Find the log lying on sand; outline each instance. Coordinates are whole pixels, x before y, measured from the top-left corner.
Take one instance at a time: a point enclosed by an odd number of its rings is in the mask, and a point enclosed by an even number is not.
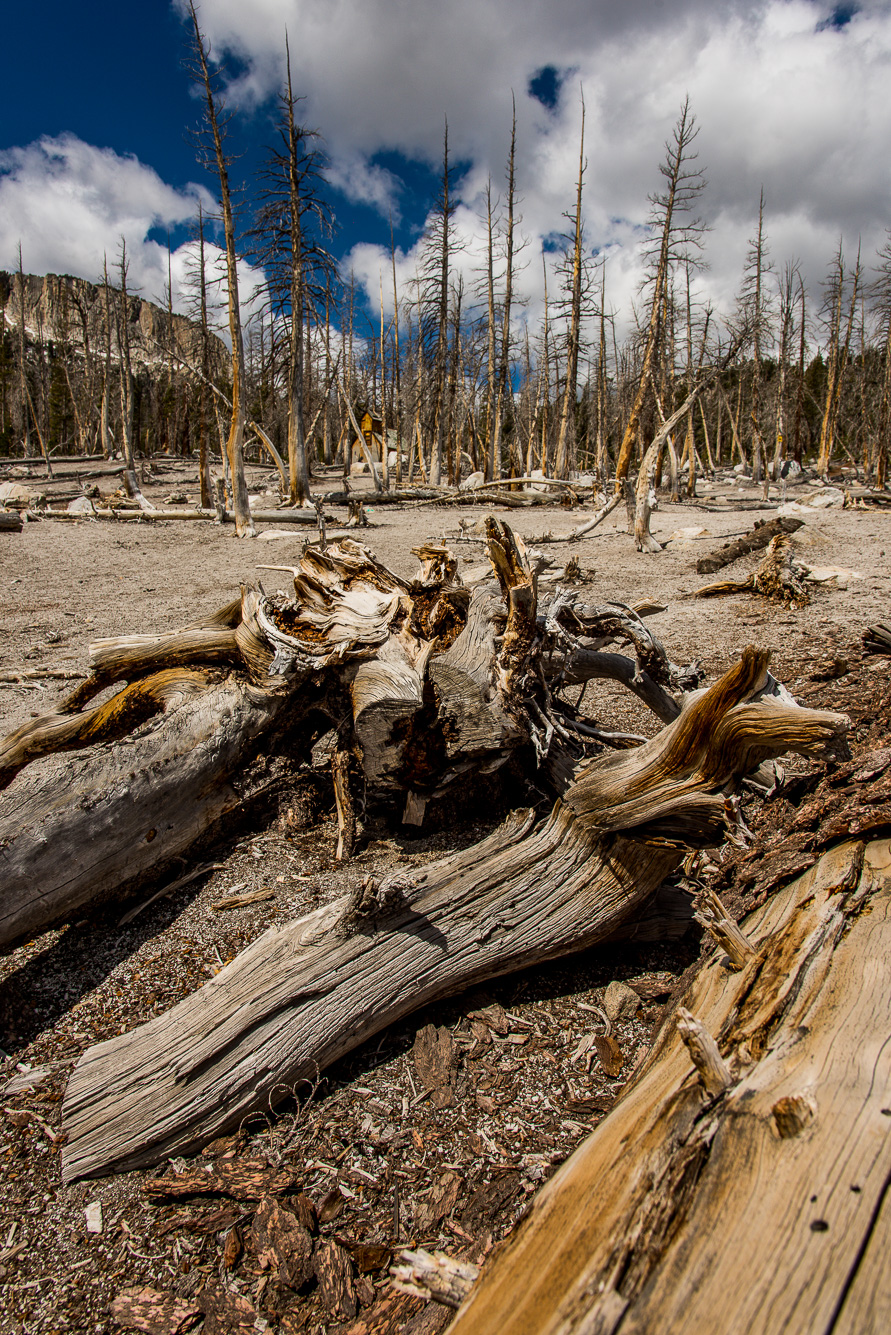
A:
[[[589,608],[567,596],[539,613],[532,576],[512,535],[493,526],[489,550],[502,551],[501,580],[469,590],[456,581],[457,561],[443,548],[418,548],[422,574],[414,583],[397,578],[357,542],[309,548],[295,569],[294,599],[245,588],[241,597],[178,632],[98,641],[91,648],[89,676],[54,714],[32,720],[0,743],[0,931],[0,945],[50,925],[95,898],[127,894],[166,870],[211,824],[236,810],[253,757],[304,753],[327,730],[341,729],[339,749],[359,775],[358,803],[402,813],[410,799],[415,815],[451,785],[498,767],[515,751],[573,764],[592,751],[569,702],[556,697],[561,682],[615,675],[656,706],[660,717],[672,718],[679,707],[670,692],[695,684],[695,674],[672,667],[663,648],[632,611],[613,605]],[[601,651],[613,640],[630,640],[635,657]],[[122,683],[125,689],[96,707],[94,697]],[[344,822],[354,804],[348,786],[342,789]],[[90,747],[89,758],[56,755]]]
[[[743,556],[766,547],[772,539],[780,534],[792,534],[803,526],[803,521],[790,517],[780,517],[776,519],[757,521],[751,533],[731,541],[697,561],[695,568],[698,574],[712,574]]]
[[[418,547],[421,575],[411,583],[388,571],[355,541],[307,548],[294,572],[294,598],[249,589],[215,615],[171,635],[99,642],[91,651],[92,674],[57,714],[34,720],[0,743],[0,781],[7,784],[0,821],[0,876],[4,888],[0,939],[7,943],[60,919],[95,896],[121,895],[158,874],[242,799],[246,760],[309,747],[326,731],[334,732],[341,851],[347,856],[360,804],[419,821],[427,801],[517,758],[557,800],[541,825],[520,814],[480,845],[408,878],[395,878],[266,935],[191,998],[137,1031],[90,1050],[75,1070],[65,1104],[66,1174],[71,1178],[187,1151],[264,1106],[409,1010],[480,981],[600,941],[639,910],[688,848],[717,844],[736,817],[730,797],[743,776],[788,749],[810,754],[835,746],[847,726],[844,716],[801,708],[776,696],[765,653],[753,649],[707,692],[691,693],[698,673],[671,665],[663,647],[631,610],[616,604],[587,606],[565,589],[539,605],[536,580],[522,544],[507,527],[488,521],[486,542],[496,581],[468,590],[458,582],[456,558],[442,546]],[[561,686],[588,674],[626,680],[670,724],[650,741],[609,732],[578,719]],[[606,650],[616,640],[631,644],[634,660]],[[119,694],[95,706],[96,695],[123,681]],[[75,761],[52,753],[91,746]],[[603,741],[623,749],[599,755]]]
[[[755,572],[743,581],[720,581],[695,590],[693,597],[710,597],[741,592],[753,592],[774,601],[793,606],[803,606],[810,600],[802,578],[807,572],[794,559],[788,533],[780,533],[770,540],[765,557]]]
[[[730,970],[721,948],[708,957],[620,1102],[536,1198],[530,1215],[488,1265],[450,1328],[451,1335],[639,1335],[657,1330],[665,1335],[733,1335],[826,1332],[849,1335],[885,1329],[891,1307],[888,1182],[891,1178],[891,1045],[888,1041],[888,1000],[891,978],[891,842],[843,843],[742,923],[754,951],[741,969]],[[701,1031],[715,1039],[723,1074],[708,1090],[690,1054]]]
[[[151,1163],[175,1153],[189,1153],[251,1112],[269,1106],[373,1034],[418,1007],[503,973],[582,948],[603,938],[643,903],[681,859],[683,848],[718,843],[728,815],[725,791],[762,760],[790,748],[812,753],[832,744],[845,729],[844,717],[757,698],[765,678],[765,655],[752,650],[714,686],[691,701],[676,722],[638,749],[601,757],[582,769],[542,825],[532,829],[532,813],[519,813],[478,846],[408,877],[392,877],[283,928],[271,929],[197,993],[139,1029],[90,1049],[77,1065],[66,1093],[64,1171],[67,1179]]]

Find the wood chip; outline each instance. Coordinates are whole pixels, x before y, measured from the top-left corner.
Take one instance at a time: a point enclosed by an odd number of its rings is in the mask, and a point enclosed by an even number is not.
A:
[[[212,903],[211,908],[215,910],[223,910],[237,908],[274,898],[276,892],[272,889],[263,889],[244,895],[231,895],[221,900]]]
[[[434,1231],[442,1219],[451,1213],[456,1204],[464,1184],[463,1179],[457,1172],[449,1171],[443,1173],[434,1185],[427,1198],[416,1204],[414,1218],[414,1235],[424,1237]]]
[[[456,1063],[455,1045],[448,1029],[444,1026],[438,1028],[430,1024],[418,1031],[413,1048],[413,1056],[416,1071],[426,1091],[430,1092],[433,1106],[440,1109],[452,1106],[454,1099],[454,1070]]]
[[[619,1075],[624,1065],[624,1056],[618,1043],[612,1037],[601,1035],[595,1035],[594,1044],[601,1066],[608,1077],[613,1078]]]
[[[160,1177],[146,1179],[143,1185],[143,1193],[151,1199],[179,1199],[201,1195],[225,1195],[237,1200],[259,1200],[268,1195],[277,1195],[293,1189],[297,1184],[297,1179],[291,1171],[273,1169],[261,1160],[242,1160],[238,1161],[219,1161],[210,1169],[193,1168],[179,1174],[173,1173]]]
[[[300,1222],[296,1215],[285,1209],[273,1198],[267,1197],[261,1202],[253,1220],[252,1239],[260,1268],[267,1272],[278,1282],[296,1290],[300,1288],[313,1276],[313,1242],[309,1232]]]
[[[111,1304],[110,1314],[114,1322],[126,1329],[141,1331],[148,1335],[179,1335],[201,1315],[201,1308],[174,1295],[145,1286],[137,1286],[123,1290]]]
[[[320,1243],[315,1255],[315,1271],[319,1286],[319,1294],[323,1305],[334,1318],[341,1321],[353,1319],[357,1315],[358,1305],[353,1275],[353,1267],[349,1252],[337,1241],[332,1240]]]
[[[213,1278],[208,1280],[199,1297],[200,1310],[206,1315],[201,1335],[255,1335],[257,1315],[254,1307],[248,1299],[218,1279]]]

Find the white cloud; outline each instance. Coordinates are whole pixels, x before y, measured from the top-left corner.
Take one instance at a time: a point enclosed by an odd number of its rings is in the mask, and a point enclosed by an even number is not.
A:
[[[392,183],[366,167],[370,156],[393,150],[437,165],[441,152],[443,115],[447,115],[452,156],[467,168],[460,190],[470,214],[480,211],[480,193],[489,175],[502,190],[514,89],[518,124],[517,177],[525,230],[535,241],[562,228],[561,213],[572,207],[578,154],[579,88],[583,88],[587,109],[585,219],[589,245],[613,248],[607,294],[628,313],[639,274],[639,257],[629,251],[648,215],[647,195],[659,186],[658,165],[680,105],[687,94],[702,129],[697,145],[709,182],[702,210],[714,226],[706,249],[712,270],[700,280],[701,292],[728,310],[739,278],[747,240],[754,230],[760,188],[766,191],[766,226],[775,260],[799,257],[813,290],[819,283],[841,233],[851,255],[862,236],[865,256],[873,253],[891,216],[891,177],[885,164],[891,133],[891,12],[887,3],[863,3],[847,22],[830,22],[834,6],[814,0],[739,0],[719,6],[705,0],[628,0],[383,0],[255,0],[247,11],[240,0],[203,0],[200,19],[216,48],[236,52],[245,72],[231,91],[235,99],[263,100],[281,78],[284,27],[289,31],[294,88],[306,96],[307,119],[321,128],[333,156],[332,181],[383,210],[393,199]],[[530,78],[546,64],[561,72],[559,103],[549,111],[527,93]],[[358,276],[366,276],[376,302],[381,256],[362,246],[350,256]],[[541,299],[540,265],[534,260],[520,284],[533,302]]]
[[[16,269],[20,241],[25,272],[70,274],[98,282],[107,256],[110,281],[117,286],[121,239],[126,239],[129,289],[161,304],[168,279],[168,251],[149,235],[153,228],[172,228],[196,218],[199,200],[206,214],[216,206],[207,189],[194,184],[181,191],[166,184],[155,171],[135,158],[84,143],[69,133],[0,152],[0,268]],[[169,256],[174,308],[183,313],[189,305],[198,250],[197,242],[186,242]],[[209,304],[222,333],[225,326],[225,296],[218,278],[225,270],[224,253],[210,241],[206,247]],[[240,298],[247,314],[252,310],[264,275],[243,261],[239,266]]]

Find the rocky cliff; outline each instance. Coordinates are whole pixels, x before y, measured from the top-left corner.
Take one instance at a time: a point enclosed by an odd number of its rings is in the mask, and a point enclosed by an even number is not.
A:
[[[104,356],[106,344],[106,307],[110,317],[112,358],[117,359],[116,316],[123,306],[121,291],[109,286],[107,304],[104,287],[77,277],[53,274],[24,276],[24,302],[20,296],[18,275],[0,271],[0,307],[4,311],[6,328],[18,328],[23,304],[26,331],[30,340],[38,345],[48,342],[70,346],[78,352]],[[193,367],[200,368],[202,357],[200,324],[177,313],[171,317],[165,309],[136,295],[128,295],[125,308],[134,369],[144,366],[153,369],[165,363],[170,350]],[[226,377],[229,356],[227,346],[215,335],[211,333],[209,349],[211,375],[217,379]]]

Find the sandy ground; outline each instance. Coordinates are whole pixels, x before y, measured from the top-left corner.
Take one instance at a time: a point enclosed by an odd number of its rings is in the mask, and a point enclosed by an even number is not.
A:
[[[62,1188],[59,1176],[59,1109],[67,1073],[87,1045],[129,1029],[184,997],[265,929],[351,889],[368,873],[399,864],[415,866],[479,838],[501,814],[412,837],[380,829],[354,863],[336,865],[330,786],[323,766],[299,776],[277,808],[218,841],[208,854],[216,869],[123,925],[115,905],[25,943],[0,961],[1,1084],[0,1132],[0,1327],[18,1334],[117,1330],[109,1305],[127,1287],[143,1283],[197,1305],[215,1292],[228,1329],[242,1329],[225,1303],[243,1299],[253,1314],[247,1329],[372,1332],[400,1328],[418,1335],[443,1328],[449,1313],[405,1298],[394,1309],[386,1269],[392,1247],[420,1241],[478,1261],[515,1224],[535,1190],[607,1110],[654,1034],[678,978],[699,951],[698,939],[601,948],[418,1015],[339,1065],[308,1101],[291,1103],[277,1120],[252,1123],[227,1147],[270,1166],[285,1165],[314,1209],[318,1246],[342,1247],[351,1259],[355,1307],[334,1311],[313,1281],[297,1295],[260,1272],[251,1241],[255,1203],[197,1202],[186,1208],[148,1201],[141,1173]],[[667,548],[656,557],[637,554],[618,510],[590,537],[572,544],[538,545],[557,568],[572,554],[582,567],[588,601],[657,601],[667,607],[650,621],[676,663],[698,659],[710,681],[751,641],[774,650],[773,671],[807,702],[851,709],[864,697],[864,682],[887,682],[889,658],[862,659],[860,633],[889,612],[888,514],[848,509],[814,512],[793,542],[808,564],[841,567],[853,575],[815,590],[808,607],[786,610],[746,594],[695,601],[695,559],[777,509],[707,509],[742,489],[729,483],[684,506],[665,505],[653,515],[652,532]],[[104,635],[171,629],[229,601],[244,581],[285,588],[288,578],[257,567],[296,562],[307,534],[283,538],[236,541],[232,529],[182,521],[163,524],[41,521],[0,537],[0,586],[4,598],[0,672],[4,678],[46,669],[83,673],[90,641]],[[411,547],[427,539],[454,541],[464,570],[482,561],[482,542],[457,542],[460,518],[474,526],[484,509],[373,507],[359,538],[401,575],[415,573]],[[614,1026],[623,1068],[617,1076],[580,1051],[611,979],[642,980],[643,1005]],[[457,1055],[454,1104],[434,1109],[418,1081],[416,1034],[428,1022],[448,1026]],[[53,707],[73,682],[23,676],[0,683],[0,734]],[[528,540],[568,533],[586,512],[540,509],[493,511]],[[604,687],[592,693],[587,709],[606,724],[655,726],[624,693]],[[145,491],[155,502],[194,484],[191,469],[177,468]],[[267,888],[270,898],[235,911],[213,909],[227,894]],[[743,579],[758,562],[756,555],[727,568],[725,577]],[[86,1210],[101,1206],[101,1232],[88,1231]],[[33,1088],[20,1085],[28,1067],[47,1070]],[[254,471],[253,487],[271,486],[269,472]],[[60,495],[78,490],[77,478],[55,484]],[[828,660],[832,694],[817,678]]]

